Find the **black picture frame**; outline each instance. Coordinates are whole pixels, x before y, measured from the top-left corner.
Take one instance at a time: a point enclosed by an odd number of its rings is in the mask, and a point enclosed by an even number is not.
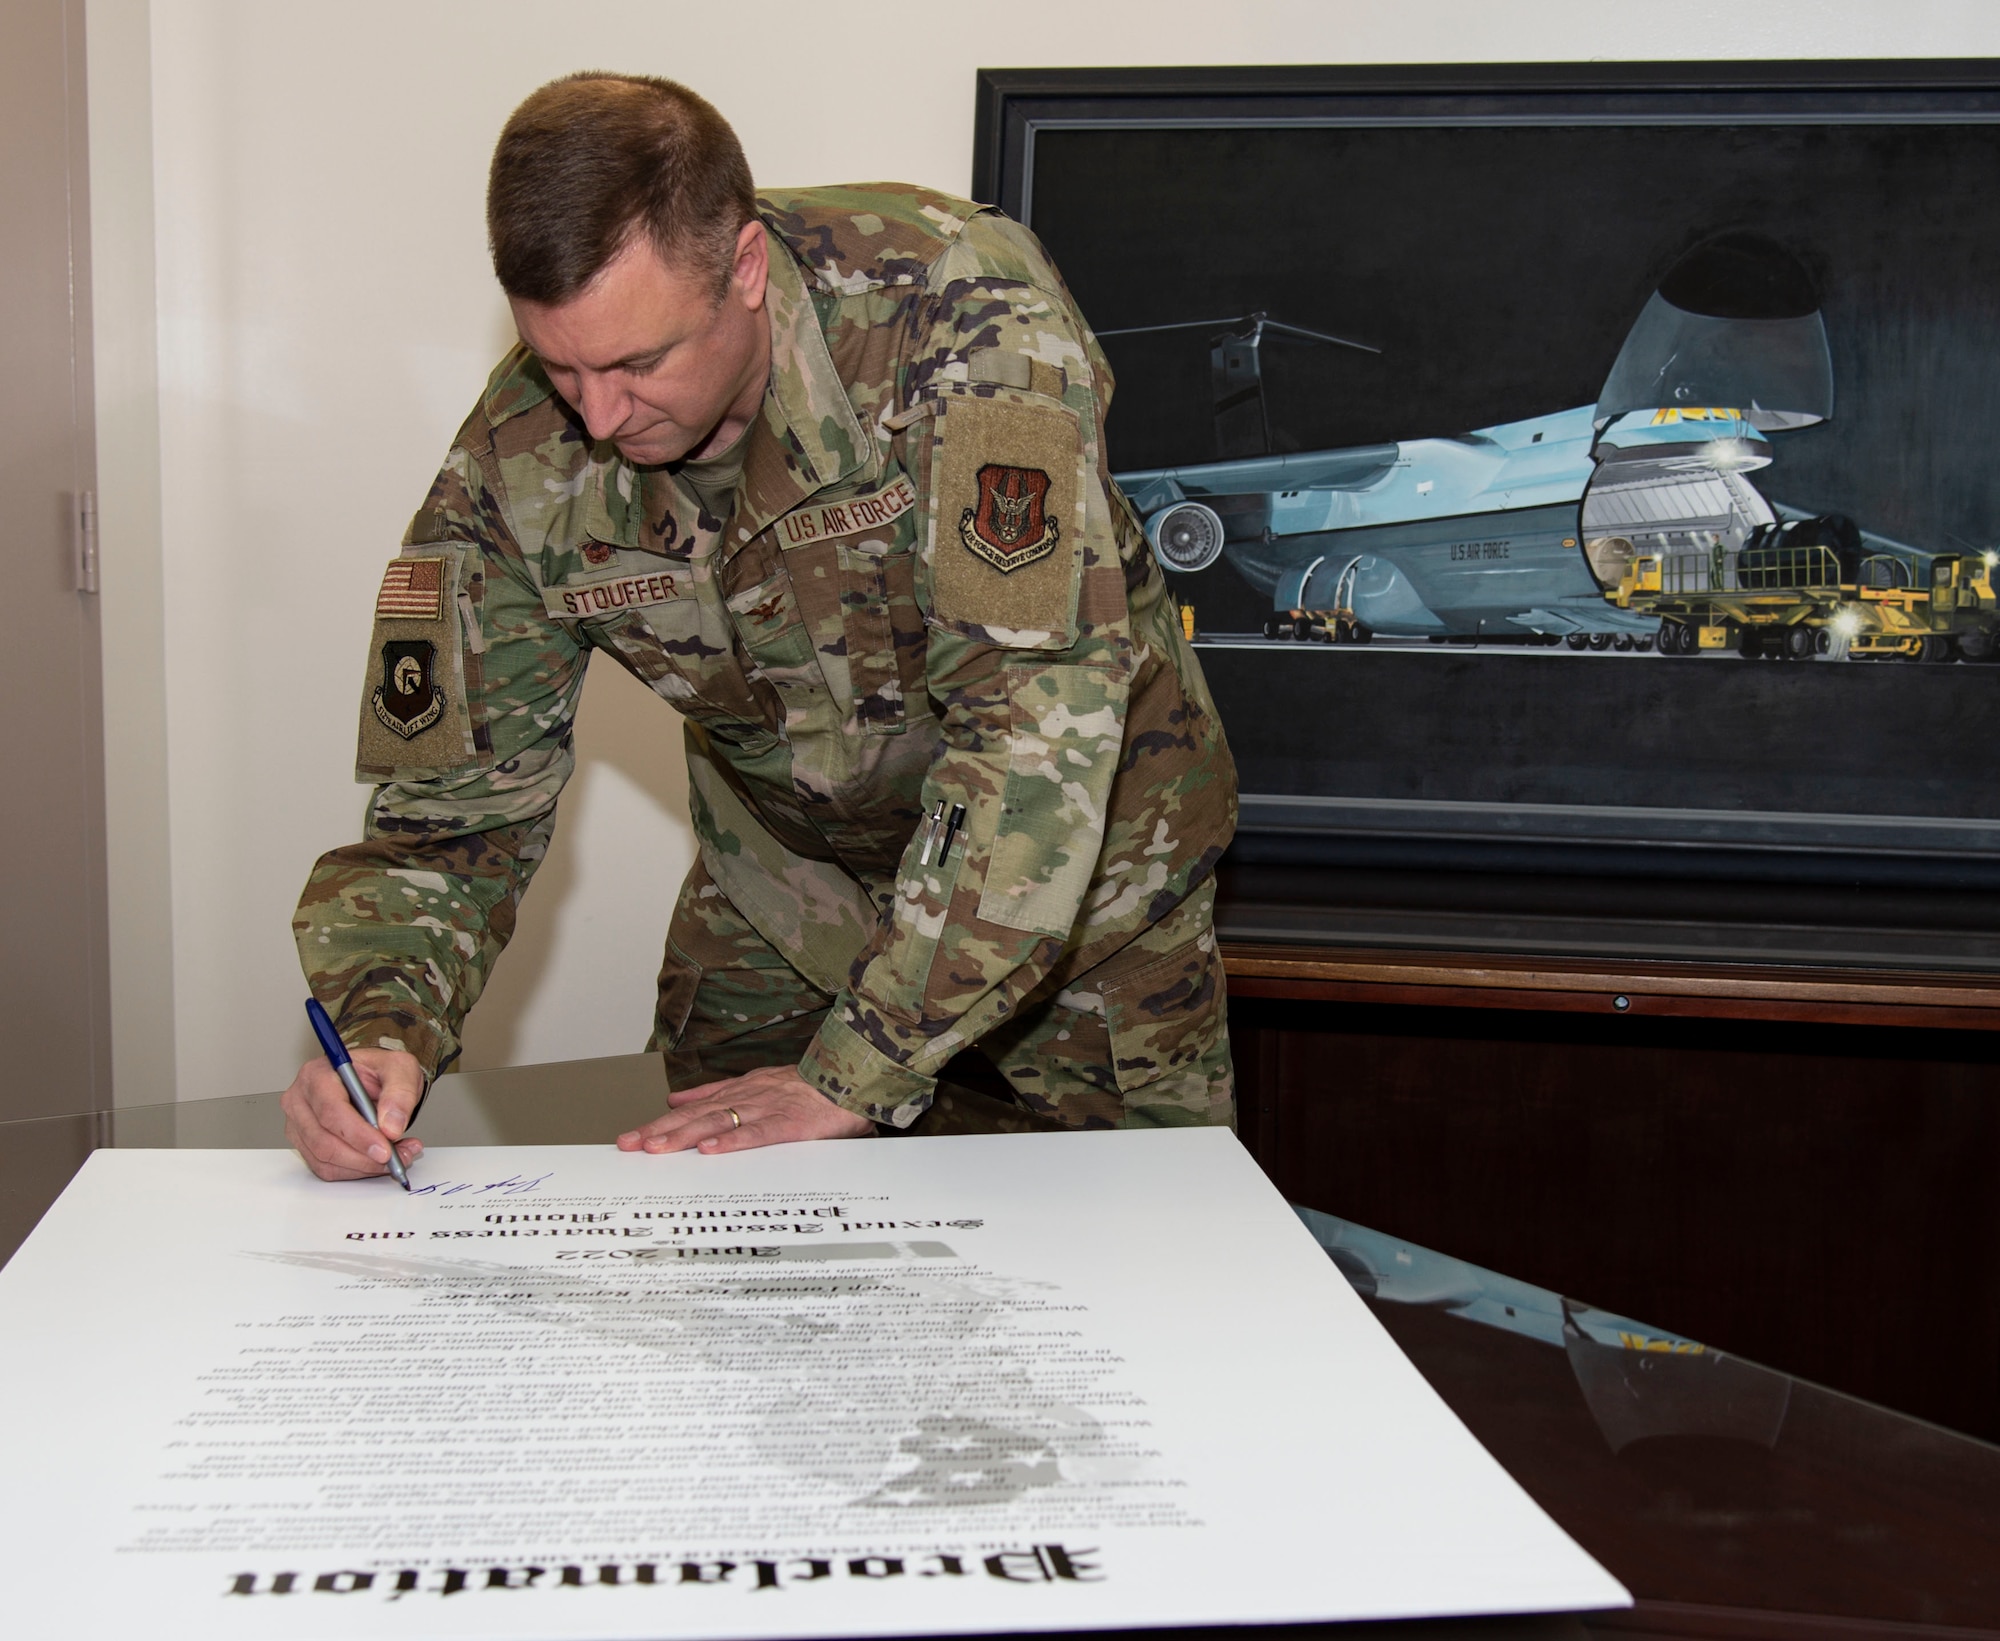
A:
[[[1626,736],[1603,769],[1575,760],[1581,801],[1550,801],[1549,770],[1591,718],[1566,704],[1558,676],[1598,662],[1537,663],[1478,645],[1401,663],[1404,680],[1299,689],[1212,645],[1199,644],[1244,776],[1235,936],[2000,972],[2000,787],[1986,771],[2000,751],[2000,665],[1787,667],[1625,662],[1633,705],[1602,707]],[[1262,302],[1241,270],[1305,257],[1329,283],[1367,284],[1328,225],[1341,203],[1285,157],[1336,154],[1365,218],[1340,231],[1435,251],[1441,230],[1403,213],[1479,223],[1464,252],[1512,295],[1493,307],[1564,354],[1565,325],[1610,362],[1565,286],[1526,318],[1527,256],[1590,242],[1589,224],[1614,219],[1646,243],[1600,278],[1624,326],[1675,256],[1733,223],[1676,179],[1719,163],[1789,224],[1803,261],[1834,290],[1845,266],[1810,224],[1881,209],[1851,244],[1886,243],[1871,324],[1884,331],[1922,253],[1891,221],[1915,179],[2000,161],[2000,63],[1984,60],[979,70],[972,191],[1037,231],[1100,331],[1204,319],[1222,291],[1249,307],[1307,306],[1298,277]],[[1557,405],[1486,406],[1514,368],[1501,361],[1483,386],[1418,368],[1387,396],[1415,426],[1364,427],[1383,374],[1298,394],[1308,451],[1482,426]],[[1175,404],[1207,379],[1196,368],[1154,369],[1106,339],[1122,388],[1140,408],[1106,427],[1114,471],[1213,461]],[[1967,453],[2000,430],[2000,397],[1975,383],[1947,420],[1959,439],[1919,482],[1952,485],[1952,517],[2000,548],[2000,462],[1991,481]],[[1989,239],[2000,270],[2000,189],[1955,195],[1965,276],[1930,318],[2000,352],[2000,301],[1988,312],[1974,281]],[[1403,362],[1424,351],[1378,267],[1373,310],[1288,312],[1283,317],[1355,336],[1400,336]],[[1482,166],[1509,206],[1505,224],[1449,190]],[[1301,717],[1353,741],[1348,765],[1316,754]],[[1646,219],[1648,189],[1695,217],[1653,233]],[[1450,278],[1409,303],[1449,301]],[[1628,164],[1649,142],[1667,161]],[[1455,259],[1413,254],[1420,270]]]

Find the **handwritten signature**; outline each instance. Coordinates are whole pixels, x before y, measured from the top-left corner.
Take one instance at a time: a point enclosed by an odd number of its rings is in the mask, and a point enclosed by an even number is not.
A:
[[[514,1195],[532,1192],[553,1175],[551,1171],[538,1176],[525,1178],[518,1174],[487,1183],[438,1181],[415,1187],[410,1194],[414,1196],[424,1195],[449,1196],[464,1193]]]

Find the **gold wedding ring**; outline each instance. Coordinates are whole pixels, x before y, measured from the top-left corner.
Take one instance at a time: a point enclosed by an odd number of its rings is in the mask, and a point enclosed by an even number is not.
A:
[[[730,1116],[732,1120],[733,1127],[740,1129],[743,1123],[735,1108],[724,1108]]]

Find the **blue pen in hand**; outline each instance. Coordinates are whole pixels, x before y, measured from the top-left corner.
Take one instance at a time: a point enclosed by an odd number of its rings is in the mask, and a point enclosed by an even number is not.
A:
[[[308,999],[305,1006],[312,1027],[326,1057],[341,1081],[352,1104],[365,1121],[379,1132],[380,1126],[374,1105],[365,1091],[347,1050],[326,1012],[316,999]],[[411,1189],[407,1173],[393,1143],[388,1143],[388,1171],[407,1193]]]

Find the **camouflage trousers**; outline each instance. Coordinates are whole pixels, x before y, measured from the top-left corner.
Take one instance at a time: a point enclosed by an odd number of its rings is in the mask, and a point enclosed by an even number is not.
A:
[[[1234,1109],[1222,966],[1212,930],[1212,880],[1106,961],[1045,996],[1031,996],[1014,1016],[943,1067],[931,1109],[903,1133],[992,1132],[1234,1124]],[[669,1086],[676,1089],[800,1060],[834,1000],[805,979],[736,909],[697,860],[681,890],[670,924],[651,1048],[663,1053]]]

